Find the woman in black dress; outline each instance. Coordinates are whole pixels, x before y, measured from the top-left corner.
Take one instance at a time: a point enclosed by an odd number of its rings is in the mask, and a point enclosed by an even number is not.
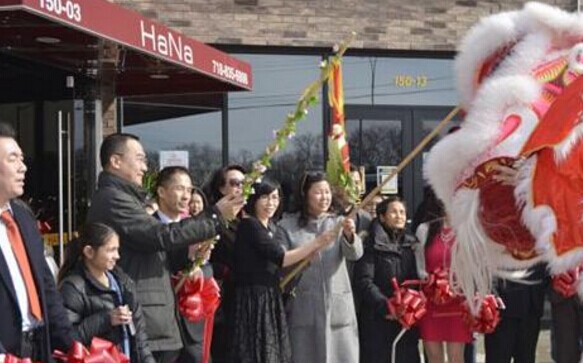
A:
[[[279,283],[281,268],[295,263],[324,247],[336,239],[332,232],[324,233],[305,245],[286,252],[279,240],[281,233],[271,219],[280,207],[281,195],[279,185],[265,179],[260,183],[253,184],[255,192],[249,199],[245,207],[248,216],[239,223],[235,244],[234,267],[235,284],[234,319],[230,361],[244,363],[291,363],[291,349]]]

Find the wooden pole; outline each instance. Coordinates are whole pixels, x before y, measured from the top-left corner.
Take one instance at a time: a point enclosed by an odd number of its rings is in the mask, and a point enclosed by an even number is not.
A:
[[[438,135],[443,128],[453,119],[460,109],[459,106],[453,109],[415,148],[415,149],[411,151],[385,179],[382,183],[373,189],[362,202],[352,209],[347,218],[353,218],[359,210],[370,202],[377,195],[381,192],[382,188],[401,172],[426,146],[434,137]],[[296,265],[297,266],[280,281],[280,288],[283,290],[287,284],[309,264],[310,259],[306,258]],[[341,228],[341,224],[339,223],[333,228],[339,232]]]

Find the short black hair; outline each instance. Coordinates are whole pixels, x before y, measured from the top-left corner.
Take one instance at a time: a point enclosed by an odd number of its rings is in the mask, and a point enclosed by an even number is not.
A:
[[[10,124],[3,122],[0,121],[0,137],[3,137],[16,139],[16,133],[14,129]]]
[[[281,212],[283,205],[283,197],[280,184],[275,180],[264,177],[261,182],[256,183],[252,184],[254,192],[249,198],[246,203],[244,208],[247,213],[255,217],[256,217],[256,212],[255,207],[256,203],[262,196],[270,194],[277,190],[280,198],[280,202],[278,208],[274,214],[274,218],[277,218]]]
[[[69,275],[76,265],[83,257],[83,250],[85,246],[89,246],[95,250],[105,245],[109,241],[112,236],[117,235],[116,231],[111,227],[105,224],[99,223],[91,223],[84,226],[81,236],[68,243],[65,252],[65,256],[63,266],[59,269],[58,278],[59,284],[68,275]]]
[[[192,178],[190,175],[189,170],[181,166],[170,166],[162,169],[158,174],[156,179],[155,190],[159,187],[166,187],[172,180],[175,175],[180,174],[184,174],[188,176],[192,182]]]
[[[135,135],[127,133],[118,133],[116,134],[112,134],[104,138],[100,148],[100,160],[102,168],[104,168],[107,166],[112,155],[125,153],[126,149],[128,140],[133,140],[140,141],[139,137]]]
[[[377,204],[376,209],[376,211],[377,217],[386,213],[390,204],[396,202],[400,202],[406,209],[406,206],[403,200],[398,196],[391,196]]]

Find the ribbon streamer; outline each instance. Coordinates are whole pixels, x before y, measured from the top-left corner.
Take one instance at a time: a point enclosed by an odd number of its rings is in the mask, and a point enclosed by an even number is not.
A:
[[[464,304],[463,317],[464,320],[472,331],[483,334],[488,334],[494,331],[500,320],[500,309],[504,309],[505,307],[501,299],[493,295],[486,295],[483,299],[477,316],[472,315],[468,306]]]
[[[387,300],[387,305],[390,315],[396,318],[402,327],[401,331],[392,343],[391,363],[396,363],[396,346],[405,333],[424,316],[427,311],[426,308],[427,299],[422,292],[407,288],[407,286],[420,284],[423,282],[416,280],[408,280],[404,282],[399,286],[397,279],[393,277],[391,282],[394,288],[393,296]]]
[[[439,268],[429,275],[428,281],[424,282],[423,291],[427,297],[433,304],[438,305],[444,305],[449,303],[454,300],[457,296],[451,288],[449,281],[449,273],[448,269]]]
[[[406,329],[410,329],[415,324],[424,316],[427,311],[426,308],[427,299],[422,292],[407,288],[403,286],[400,287],[395,277],[391,281],[394,287],[394,292],[393,296],[387,300],[387,305],[390,315],[394,316],[399,323]],[[412,284],[409,280],[407,283]]]
[[[5,357],[4,363],[33,363],[31,359],[29,358],[19,358],[10,354],[7,354]]]
[[[79,342],[75,341],[67,354],[57,350],[54,351],[53,356],[56,359],[66,363],[130,363],[129,358],[118,350],[117,346],[111,342],[100,338],[96,337],[92,339],[89,349],[85,347]]]
[[[210,351],[214,321],[214,315],[220,304],[220,288],[214,277],[204,278],[200,276],[197,278],[188,278],[183,281],[181,275],[174,278],[184,282],[177,292],[178,307],[180,312],[188,321],[195,322],[204,320],[203,353],[203,363],[207,363],[210,358]]]

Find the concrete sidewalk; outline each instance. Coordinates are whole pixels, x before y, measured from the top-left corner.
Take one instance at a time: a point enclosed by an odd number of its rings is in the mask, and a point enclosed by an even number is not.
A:
[[[553,363],[550,354],[550,330],[545,329],[540,332],[537,348],[536,363]],[[483,335],[480,335],[476,343],[477,345],[477,363],[484,363],[485,359],[483,339]]]

